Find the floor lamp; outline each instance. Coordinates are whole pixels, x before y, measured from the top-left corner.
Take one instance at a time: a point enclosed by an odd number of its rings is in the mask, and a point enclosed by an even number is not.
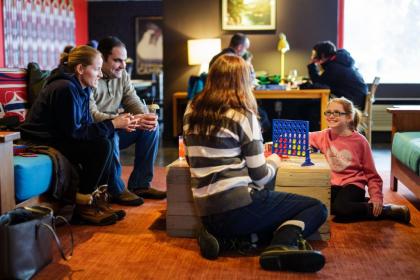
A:
[[[287,41],[286,36],[284,33],[280,33],[279,36],[279,41],[277,46],[277,50],[281,52],[281,80],[282,82],[280,83],[284,83],[285,78],[284,73],[284,62],[285,58],[284,57],[286,52],[290,49]]]

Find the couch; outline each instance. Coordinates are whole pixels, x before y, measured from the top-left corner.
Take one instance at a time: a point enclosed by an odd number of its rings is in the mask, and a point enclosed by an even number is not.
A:
[[[3,130],[0,133],[0,153],[2,162],[2,166],[0,174],[0,213],[10,210],[17,206],[22,206],[41,202],[44,199],[42,195],[47,193],[58,182],[56,174],[56,164],[54,159],[43,153],[38,153],[34,156],[27,156],[13,155],[13,141],[17,142],[21,135],[16,131],[17,125],[25,120],[25,117],[31,105],[44,85],[49,74],[49,71],[41,71],[36,63],[30,63],[27,69],[0,69],[0,103],[1,109],[0,122]]]
[[[417,198],[420,198],[420,106],[399,106],[401,107],[388,108],[388,112],[392,113],[392,141],[391,164],[391,190],[396,191],[398,190],[398,181],[404,184],[409,190],[415,194]]]

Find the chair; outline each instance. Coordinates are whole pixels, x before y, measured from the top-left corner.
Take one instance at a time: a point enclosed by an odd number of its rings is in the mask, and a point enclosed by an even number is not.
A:
[[[360,127],[361,127],[364,134],[369,143],[371,144],[372,136],[372,108],[373,104],[375,101],[375,95],[380,79],[379,77],[375,77],[373,81],[370,89],[366,97],[365,102],[365,106],[360,123]]]

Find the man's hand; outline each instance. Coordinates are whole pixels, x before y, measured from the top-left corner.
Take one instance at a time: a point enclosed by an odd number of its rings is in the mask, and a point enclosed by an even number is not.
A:
[[[317,55],[315,51],[313,49],[311,55],[309,62],[310,64],[315,63],[313,64],[318,64],[319,62],[318,58],[317,60]]]
[[[129,132],[131,132],[135,130],[136,128],[136,122],[134,116],[131,115],[131,114],[125,113],[127,114],[123,114],[116,116],[113,120],[112,118],[112,123],[115,129],[124,129]]]
[[[135,119],[136,124],[136,128],[138,129],[151,131],[156,129],[158,124],[158,118],[156,114],[151,113],[148,113],[144,114],[138,114],[133,116],[134,121]]]

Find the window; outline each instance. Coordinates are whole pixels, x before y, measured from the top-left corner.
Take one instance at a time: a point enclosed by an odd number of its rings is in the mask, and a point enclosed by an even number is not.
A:
[[[344,4],[342,9],[343,15],[340,19],[343,25],[342,36],[338,41],[343,44],[342,47],[348,50],[356,61],[356,67],[358,67],[366,82],[372,81],[375,75],[381,77],[381,83],[420,83],[420,38],[419,34],[420,26],[420,0],[347,0],[349,1],[340,0],[340,5]]]

